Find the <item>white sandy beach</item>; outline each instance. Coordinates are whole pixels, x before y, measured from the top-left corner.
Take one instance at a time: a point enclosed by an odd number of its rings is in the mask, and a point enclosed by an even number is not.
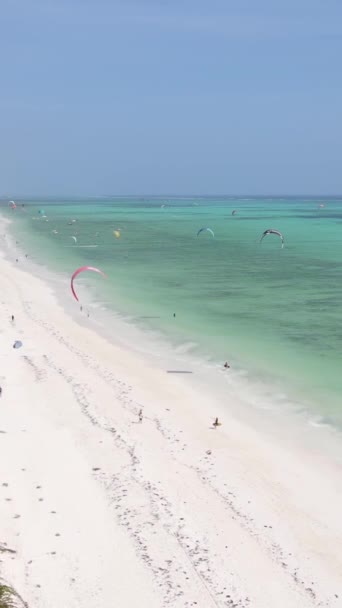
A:
[[[12,550],[0,552],[0,577],[15,588],[30,608],[147,608],[176,607],[302,608],[342,606],[342,469],[340,459],[290,435],[286,426],[282,439],[234,413],[232,393],[228,389],[224,401],[191,377],[170,374],[138,353],[109,342],[84,323],[79,325],[63,308],[48,285],[28,271],[23,257],[17,264],[0,257],[1,296],[0,301],[0,385],[4,388],[0,402],[0,547]],[[211,425],[216,414],[223,424],[214,431]],[[24,343],[18,351],[11,347],[16,338]],[[144,411],[142,424],[137,420],[140,407]],[[1,233],[6,229],[1,219]]]

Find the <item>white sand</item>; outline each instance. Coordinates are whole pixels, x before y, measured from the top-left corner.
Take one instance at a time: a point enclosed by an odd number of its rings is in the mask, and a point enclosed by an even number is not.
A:
[[[15,587],[31,608],[159,608],[164,606],[209,608],[216,607],[281,608],[342,607],[342,468],[338,458],[292,437],[286,426],[282,438],[234,415],[228,390],[224,403],[196,380],[196,374],[187,378],[169,374],[133,351],[112,345],[92,330],[76,322],[61,308],[49,286],[25,270],[25,260],[12,264],[1,257],[0,334],[0,383],[4,390],[0,402],[0,544],[16,551],[0,553],[0,576]],[[223,424],[215,431],[210,426],[216,412]],[[11,348],[15,338],[24,341],[21,350]],[[137,413],[143,407],[144,420],[140,425]]]

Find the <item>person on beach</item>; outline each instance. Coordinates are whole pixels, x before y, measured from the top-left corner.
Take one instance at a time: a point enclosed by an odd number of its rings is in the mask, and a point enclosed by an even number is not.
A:
[[[0,398],[2,395],[2,387],[0,387]]]
[[[215,429],[219,426],[221,425],[221,424],[218,419],[218,418],[217,416],[213,424],[213,425]]]
[[[11,316],[11,320],[13,323],[15,319],[13,313]]]
[[[224,368],[229,369],[230,367],[230,366],[227,361],[224,363]]]
[[[143,418],[143,416],[142,409],[140,409],[138,414],[139,420],[139,422],[142,422]]]

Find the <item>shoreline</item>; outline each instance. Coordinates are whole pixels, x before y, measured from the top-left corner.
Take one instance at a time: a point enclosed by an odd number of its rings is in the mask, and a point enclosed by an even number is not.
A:
[[[340,458],[332,449],[327,453],[315,449],[315,431],[307,443],[284,427],[277,433],[255,412],[248,424],[232,390],[220,388],[213,395],[196,373],[190,378],[168,373],[147,353],[140,353],[109,342],[91,328],[68,314],[48,284],[2,256],[1,276],[3,287],[0,311],[3,329],[1,347],[3,397],[0,402],[0,522],[0,544],[6,543],[18,553],[1,555],[0,575],[13,585],[30,606],[109,607],[115,598],[120,606],[237,606],[241,607],[338,606],[342,596],[341,579],[342,559],[334,549],[342,544]],[[214,417],[218,414],[223,426],[213,431],[211,426]],[[11,348],[16,335],[24,344],[18,352]],[[138,409],[143,408],[143,423],[138,422]],[[15,314],[15,327],[8,321],[11,314]]]
[[[290,350],[286,345],[274,345],[276,366],[269,359],[269,335],[264,333],[257,339],[247,342],[243,327],[237,333],[232,326],[229,333],[224,332],[224,340],[218,340],[218,328],[212,327],[213,340],[197,325],[192,325],[188,317],[177,313],[177,322],[173,319],[167,305],[155,307],[143,291],[127,291],[127,284],[116,283],[116,271],[120,267],[103,267],[101,261],[101,267],[107,274],[108,280],[101,283],[96,290],[86,286],[92,284],[92,278],[84,274],[78,287],[92,309],[92,322],[95,318],[95,329],[111,341],[123,340],[124,346],[131,348],[132,342],[137,343],[137,349],[144,354],[162,353],[167,364],[170,352],[184,355],[187,364],[201,366],[201,375],[207,375],[211,367],[211,385],[216,389],[218,373],[226,359],[232,364],[229,374],[229,390],[233,387],[237,395],[241,394],[243,402],[249,402],[249,396],[254,395],[249,405],[264,410],[280,409],[303,417],[307,412],[308,423],[316,427],[326,427],[342,432],[342,422],[338,384],[334,377],[340,377],[335,365],[322,367],[319,360],[307,360],[308,352],[297,353],[295,343]],[[21,245],[30,252],[33,247],[35,263],[31,271],[52,285],[59,301],[78,323],[82,321],[67,295],[69,275],[74,267],[84,262],[83,255],[59,258],[62,249],[43,233],[33,242],[31,229],[27,224],[23,232],[18,230],[21,222],[12,222],[14,241],[18,235]],[[148,315],[156,313],[158,321],[148,321]],[[264,361],[264,346],[268,352]],[[64,245],[64,249],[78,249]],[[95,259],[87,259],[91,265]],[[329,403],[328,410],[324,407],[325,403]],[[53,262],[55,256],[59,263]],[[125,340],[128,334],[131,340]],[[312,355],[315,349],[309,349]],[[149,345],[148,353],[145,345]]]
[[[193,350],[194,342],[188,341],[182,344],[173,343],[170,337],[156,329],[143,327],[136,323],[135,317],[123,314],[105,306],[105,302],[98,303],[92,290],[86,286],[79,286],[79,291],[86,296],[88,303],[84,305],[83,315],[79,310],[80,302],[76,303],[70,295],[69,278],[63,272],[51,271],[44,264],[29,257],[24,260],[26,270],[47,284],[66,314],[82,327],[92,330],[107,341],[129,352],[135,357],[146,359],[151,365],[164,373],[169,369],[184,370],[183,377],[178,376],[181,382],[190,382],[194,378],[200,390],[207,392],[211,399],[214,392],[218,401],[224,401],[228,396],[232,413],[244,423],[252,420],[252,426],[263,432],[267,426],[273,435],[281,428],[278,441],[282,440],[285,428],[287,439],[295,434],[299,441],[307,442],[307,447],[315,449],[319,443],[324,452],[333,448],[333,457],[340,456],[342,465],[342,429],[329,415],[309,405],[309,398],[300,400],[293,389],[284,394],[284,385],[274,381],[271,385],[250,375],[245,368],[233,366],[228,372],[223,369],[223,365],[206,353]],[[5,257],[13,265],[16,257],[24,254],[20,244],[15,245],[13,235],[6,235],[4,240],[6,244]],[[13,221],[0,215],[0,221],[13,225]],[[91,314],[88,319],[84,312],[88,310]],[[185,377],[191,369],[191,379]]]

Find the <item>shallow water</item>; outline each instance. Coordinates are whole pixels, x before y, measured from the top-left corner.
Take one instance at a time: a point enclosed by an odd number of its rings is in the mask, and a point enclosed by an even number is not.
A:
[[[68,277],[77,266],[88,264],[100,267],[107,275],[107,280],[89,273],[78,277],[77,284],[83,305],[89,304],[84,286],[92,288],[97,303],[129,316],[136,325],[161,331],[179,349],[188,350],[213,362],[228,360],[235,369],[246,370],[249,378],[267,386],[286,401],[294,401],[322,415],[322,419],[342,424],[340,359],[342,355],[342,200],[325,200],[325,208],[319,208],[319,200],[283,199],[196,199],[141,199],[82,201],[20,201],[15,212],[3,205],[3,214],[14,219],[12,229],[20,247],[36,260]],[[284,234],[286,246],[282,250],[277,236],[268,236],[259,244],[261,233],[268,228],[276,228]],[[196,237],[197,231],[206,225],[215,232],[215,239],[207,231]],[[121,236],[118,240],[112,232],[121,228]]]

